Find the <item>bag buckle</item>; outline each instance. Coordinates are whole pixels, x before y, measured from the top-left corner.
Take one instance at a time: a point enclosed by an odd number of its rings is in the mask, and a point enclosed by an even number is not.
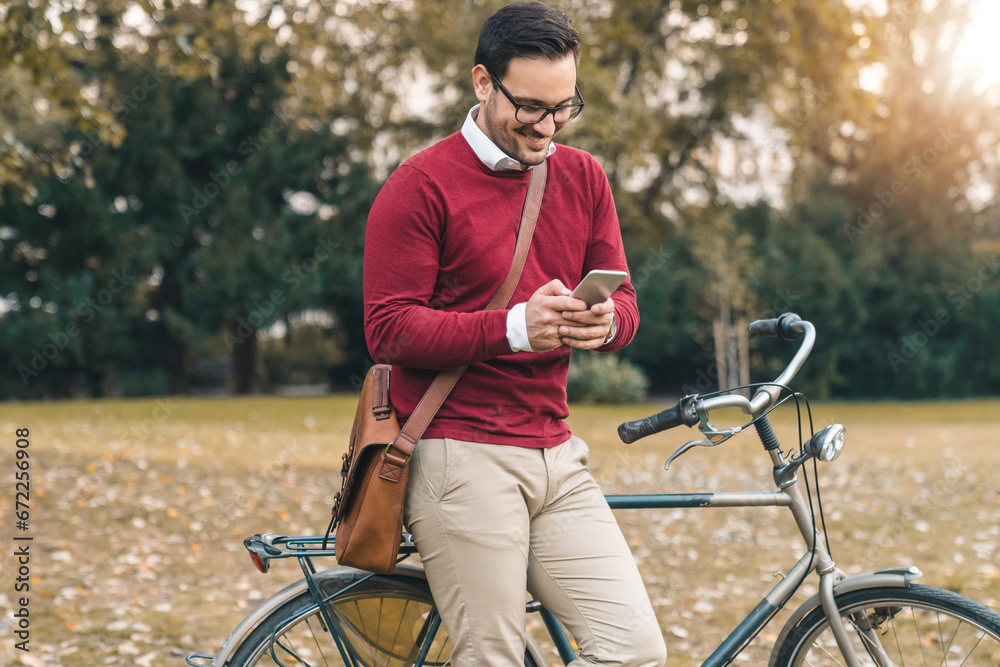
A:
[[[383,461],[379,473],[380,478],[393,483],[398,483],[402,476],[403,471],[410,458],[410,455],[394,447],[394,443],[389,443],[384,450]]]
[[[407,464],[412,455],[404,452],[399,449],[394,447],[395,442],[391,442],[386,447],[384,451],[385,452],[384,459],[386,463],[390,463],[401,467]]]

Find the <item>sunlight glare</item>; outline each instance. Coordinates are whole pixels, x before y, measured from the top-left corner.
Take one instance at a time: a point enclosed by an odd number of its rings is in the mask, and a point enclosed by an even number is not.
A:
[[[979,0],[974,2],[971,11],[971,20],[964,33],[960,44],[955,51],[955,65],[964,73],[977,79],[976,88],[980,91],[989,86],[1000,85],[1000,40],[997,35],[997,30],[1000,25],[1000,3],[996,0]]]

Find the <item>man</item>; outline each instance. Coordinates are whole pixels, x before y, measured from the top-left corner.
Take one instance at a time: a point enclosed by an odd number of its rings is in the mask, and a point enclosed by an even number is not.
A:
[[[567,427],[566,379],[571,349],[614,351],[631,341],[639,321],[634,290],[628,280],[606,301],[591,308],[569,294],[590,269],[627,270],[616,212],[605,173],[590,155],[552,141],[583,106],[576,83],[580,39],[565,14],[538,2],[506,6],[486,21],[480,35],[471,79],[480,104],[471,110],[461,130],[409,159],[390,176],[371,209],[366,234],[364,283],[366,336],[375,361],[392,363],[391,400],[404,420],[412,411],[440,369],[469,366],[417,445],[411,464],[404,519],[417,544],[432,591],[453,645],[452,663],[458,667],[512,667],[523,664],[525,590],[554,612],[575,638],[582,654],[572,665],[662,666],[667,655],[655,616],[625,540],[587,467],[588,449]],[[509,271],[531,168],[547,160],[548,178],[532,244],[509,308],[484,310]]]

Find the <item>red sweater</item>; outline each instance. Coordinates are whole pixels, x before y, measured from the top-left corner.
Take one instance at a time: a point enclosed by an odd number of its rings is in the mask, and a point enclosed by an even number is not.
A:
[[[468,368],[422,437],[548,448],[568,440],[566,382],[571,350],[567,345],[546,353],[512,352],[506,336],[507,309],[483,310],[504,280],[512,262],[516,236],[530,176],[530,171],[493,171],[483,164],[459,132],[410,158],[391,175],[376,198],[367,222],[364,265],[365,335],[374,361],[392,364],[391,399],[402,420],[407,418],[439,370],[468,364]],[[587,153],[562,145],[548,159],[549,171],[540,213],[523,272],[509,306],[526,301],[542,285],[557,277],[571,290],[590,269],[627,270],[616,211],[607,178],[599,164]],[[629,279],[614,294],[617,334],[602,351],[620,350],[633,339],[639,319],[634,290]]]

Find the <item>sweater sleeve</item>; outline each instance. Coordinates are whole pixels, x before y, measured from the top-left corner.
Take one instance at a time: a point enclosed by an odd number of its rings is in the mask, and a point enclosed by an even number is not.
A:
[[[445,309],[451,301],[446,288],[436,293],[439,268],[447,212],[442,198],[424,174],[404,164],[391,175],[377,197],[369,214],[365,237],[364,268],[365,336],[372,358],[378,363],[389,363],[416,368],[438,370],[466,365],[513,353],[506,337],[507,309],[460,312]]]
[[[627,346],[635,336],[639,322],[639,315],[635,290],[631,282],[631,273],[628,269],[621,234],[620,226],[609,183],[603,170],[597,162],[591,158],[589,166],[591,173],[591,180],[595,189],[592,233],[584,271],[584,275],[592,269],[622,270],[630,273],[624,282],[611,296],[614,303],[617,330],[613,339],[607,344],[597,349],[603,352],[617,351]]]

